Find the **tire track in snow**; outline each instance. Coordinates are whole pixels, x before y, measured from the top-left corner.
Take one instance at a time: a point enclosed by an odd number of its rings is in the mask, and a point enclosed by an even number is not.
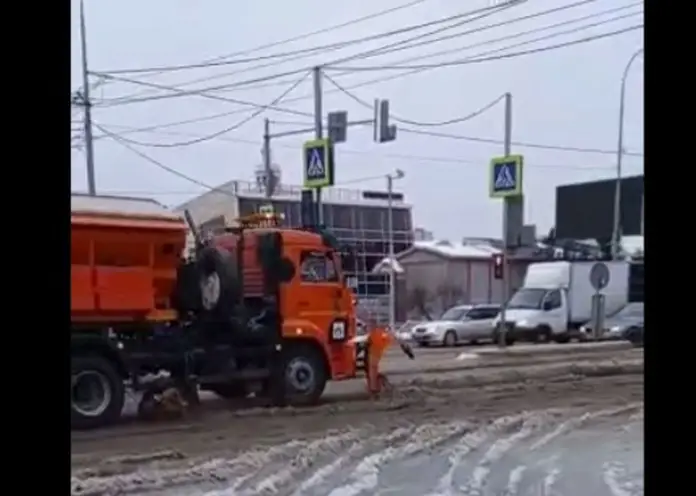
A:
[[[177,487],[209,483],[232,483],[227,490],[232,494],[243,484],[258,474],[264,467],[287,459],[307,445],[306,441],[292,440],[280,445],[245,451],[230,459],[216,458],[210,460],[189,462],[186,467],[162,468],[155,462],[138,468],[134,472],[116,475],[79,477],[74,475],[71,479],[71,495],[76,496],[92,496],[115,493],[122,494],[161,490]],[[352,435],[355,439],[360,434],[356,432],[350,431],[339,435]]]
[[[548,444],[561,436],[586,424],[587,422],[601,418],[619,415],[642,408],[643,402],[637,402],[615,408],[600,410],[592,412],[588,412],[580,416],[573,417],[559,424],[555,429],[538,440],[530,446],[529,450],[534,451]]]
[[[482,446],[488,439],[491,436],[502,430],[509,430],[512,426],[520,424],[524,419],[526,415],[522,414],[520,415],[508,416],[497,419],[490,425],[465,435],[450,449],[450,453],[448,457],[448,468],[444,475],[441,476],[435,489],[429,496],[454,496],[459,492],[454,486],[453,480],[456,470],[467,455]]]
[[[549,416],[549,412],[543,412],[524,415],[517,431],[506,437],[495,440],[474,468],[468,482],[459,488],[460,493],[473,496],[483,494],[492,466],[514,447],[526,439],[545,426]]]
[[[328,496],[356,496],[362,493],[373,493],[378,485],[380,467],[388,463],[409,457],[434,448],[471,429],[471,423],[462,421],[441,425],[426,424],[418,427],[413,433],[406,444],[398,447],[391,447],[366,457],[353,471],[343,485],[333,489]]]
[[[321,467],[314,472],[295,489],[291,496],[302,496],[310,491],[318,488],[328,479],[333,475],[337,473],[358,456],[363,455],[367,450],[375,448],[368,447],[361,443],[351,446],[348,450],[348,452],[327,465]],[[398,428],[390,434],[371,438],[369,445],[385,446],[390,446],[405,440],[414,433],[415,427],[408,428]]]
[[[612,496],[635,496],[644,492],[642,483],[637,483],[627,479],[626,467],[622,463],[614,462],[604,462],[602,469],[602,479],[604,483],[608,488]]]

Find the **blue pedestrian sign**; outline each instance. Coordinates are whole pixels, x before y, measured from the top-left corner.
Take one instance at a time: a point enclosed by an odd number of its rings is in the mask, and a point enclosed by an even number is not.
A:
[[[522,196],[523,162],[523,156],[519,155],[509,155],[511,156],[492,158],[490,165],[489,177],[490,185],[490,198],[502,198]]]
[[[318,139],[305,142],[303,149],[303,161],[304,187],[317,189],[334,185],[333,145],[329,139]]]

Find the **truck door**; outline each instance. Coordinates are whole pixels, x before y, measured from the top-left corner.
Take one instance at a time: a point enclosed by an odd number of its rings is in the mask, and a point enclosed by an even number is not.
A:
[[[542,303],[544,312],[544,320],[548,322],[554,334],[563,333],[567,331],[568,315],[568,310],[567,305],[563,303],[566,302],[565,295],[561,289],[555,289],[547,292]]]
[[[300,257],[300,274],[301,296],[298,297],[299,316],[313,323],[323,332],[329,332],[329,340],[344,341],[348,333],[348,309],[343,308],[342,301],[344,294],[347,290],[341,282],[338,268],[332,252],[328,250],[303,250]]]

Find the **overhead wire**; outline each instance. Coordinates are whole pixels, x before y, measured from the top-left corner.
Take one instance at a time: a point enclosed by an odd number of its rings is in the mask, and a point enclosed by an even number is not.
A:
[[[214,62],[238,56],[242,56],[278,46],[280,46],[309,38],[315,36],[363,22],[381,17],[397,11],[409,8],[430,0],[413,0],[408,2],[357,18],[337,24],[332,25],[288,38],[233,52],[223,55],[214,57],[206,60],[208,62]],[[153,77],[165,73],[153,73],[142,77]],[[98,80],[96,84],[107,84],[109,81]]]
[[[267,108],[271,108],[282,101],[288,95],[306,79],[309,73],[306,73],[282,93],[267,105],[260,107],[250,115],[236,123],[217,132],[186,141],[182,141],[171,143],[144,143],[137,140],[121,137],[119,138],[127,143],[156,148],[169,148],[189,146],[211,140],[233,131],[241,127],[267,110]]]
[[[495,12],[509,6],[505,4],[500,6],[490,6],[449,16],[432,21],[412,25],[394,30],[367,36],[307,49],[298,50],[275,55],[275,57],[287,57],[283,60],[272,62],[230,72],[208,76],[187,81],[179,84],[180,87],[201,82],[205,82],[274,66],[279,64],[306,58],[319,52],[333,52],[350,46],[397,35],[470,16],[487,11]],[[143,95],[145,91],[137,94],[126,95],[109,99],[109,101],[119,101]],[[195,67],[211,67],[210,63],[222,64],[213,59],[212,61],[204,62]],[[513,0],[507,3],[515,4],[529,0]],[[115,73],[116,72],[102,71],[93,74]],[[169,70],[177,68],[176,66],[170,66]],[[597,0],[583,0],[588,2]],[[194,68],[190,64],[188,68]],[[183,68],[185,66],[177,66]]]
[[[116,134],[111,132],[98,124],[94,124],[94,126],[117,143],[148,162],[178,177],[205,188],[214,191],[218,190],[227,194],[230,194],[230,192],[217,188],[181,172],[164,164],[141,151]]]
[[[528,20],[549,15],[598,1],[599,0],[581,0],[576,2],[518,17],[469,29],[460,32],[422,41],[418,41],[419,37],[400,41],[380,48],[351,55],[339,61],[334,61],[324,64],[324,66],[336,65],[348,61],[364,59],[419,47],[466,36]],[[476,21],[500,12],[500,10],[482,15],[472,20]],[[441,29],[427,34],[429,36],[443,32],[448,29]],[[506,4],[505,7],[508,8],[518,5],[514,3],[512,4]],[[463,23],[459,23],[453,27],[457,27]]]
[[[616,150],[567,146],[544,144],[521,141],[512,141],[511,144],[520,147],[568,152],[591,153],[610,155],[616,155]],[[399,127],[399,131],[414,134],[432,137],[451,139],[499,145],[505,142],[499,139],[477,137],[430,131]],[[624,151],[625,156],[644,157],[643,153],[638,152]]]
[[[424,127],[440,127],[468,121],[484,113],[496,105],[504,99],[506,95],[502,95],[479,109],[465,116],[437,122],[428,122],[416,121],[402,118],[390,113],[390,117],[395,121]],[[344,88],[332,78],[324,73],[324,78],[346,95],[362,106],[370,109],[374,106]]]
[[[241,65],[266,60],[287,58],[296,55],[311,55],[317,52],[326,51],[341,48],[398,35],[470,16],[481,13],[479,17],[461,20],[451,25],[443,27],[431,32],[421,34],[396,43],[404,43],[416,40],[458,27],[469,22],[473,22],[528,0],[512,0],[500,5],[495,5],[449,16],[437,20],[420,23],[389,31],[339,42],[332,43],[309,48],[299,49],[267,55],[263,55],[251,58],[201,62],[192,64],[172,65],[168,66],[105,70],[94,71],[94,74],[132,74],[156,72],[161,73],[169,73],[187,70],[233,65]],[[597,0],[583,0],[587,2]],[[373,51],[382,50],[381,47]],[[346,60],[339,59],[340,63]]]
[[[512,145],[529,148],[606,155],[614,155],[617,151],[611,150],[594,148],[574,147],[519,141],[513,141]],[[400,130],[408,133],[448,139],[498,145],[502,144],[503,140],[498,139],[428,131],[415,130],[399,128]],[[198,136],[192,133],[152,130],[153,131],[142,131],[137,128],[115,124],[101,124],[109,129],[113,128],[120,129],[119,133],[110,132],[114,134],[118,134],[121,138],[126,132],[142,132],[173,136]],[[415,157],[419,159],[450,162],[460,162],[467,163],[466,160],[432,157],[417,156],[400,154],[385,154],[380,153],[379,157],[396,158],[403,158],[409,160]],[[235,137],[222,136],[217,138],[226,142],[261,146],[261,140],[254,140]],[[373,152],[348,149],[341,145],[340,152],[345,153],[370,154]],[[643,158],[643,153],[625,151],[623,155]],[[281,143],[272,144],[281,148],[296,149],[295,145]],[[566,166],[548,165],[533,165],[537,167],[561,168]],[[577,166],[570,169],[593,169],[593,167]],[[110,137],[105,135],[99,135],[94,138],[101,139]],[[139,146],[149,146],[149,144],[133,143]],[[482,163],[478,161],[474,163]]]
[[[352,71],[380,71],[395,70],[439,68],[473,64],[514,58],[546,52],[608,38],[620,35],[625,33],[643,28],[644,24],[639,24],[616,30],[558,44],[494,56],[487,57],[469,58],[440,62],[436,64],[404,65],[355,66],[343,67],[336,67],[337,70]]]
[[[506,35],[492,40],[487,40],[462,47],[406,58],[396,63],[401,63],[426,59],[446,54],[459,52],[473,48],[485,46],[571,24],[615,12],[627,8],[622,6],[618,8],[610,9],[606,11],[564,21],[529,30]],[[289,72],[249,80],[199,89],[185,90],[180,90],[175,94],[157,95],[110,104],[109,106],[158,100],[194,95],[203,92],[207,93],[269,81],[289,74]],[[579,26],[575,29],[560,32],[486,51],[468,57],[464,60],[482,58],[476,62],[488,61],[483,56],[502,52],[511,49],[556,37],[581,31],[619,20],[625,17],[620,16],[588,25]],[[403,74],[391,75],[357,83],[348,87],[349,90],[391,80],[417,73],[438,68],[442,64],[433,64],[425,66],[399,66],[400,70],[405,70]],[[336,76],[352,72],[352,68],[345,69],[328,65],[327,69],[334,71]],[[311,94],[287,100],[289,102],[293,102],[311,98]],[[509,54],[506,59],[529,54],[526,52]],[[121,77],[120,79],[136,84],[139,82]],[[609,33],[609,35],[624,34],[620,33]],[[581,42],[595,41],[592,39]],[[559,48],[553,46],[549,49]],[[637,15],[638,13],[625,16]],[[496,60],[500,57],[491,59]]]
[[[631,8],[642,4],[642,2],[636,2],[631,4],[609,9],[564,21],[510,34],[500,37],[486,40],[467,45],[400,59],[394,63],[398,64],[433,58],[440,56],[489,45],[572,24],[592,19]],[[361,82],[348,88],[351,89],[388,81],[426,71],[426,69],[418,69],[414,70],[404,70],[403,74],[390,75]],[[567,32],[561,32],[550,36],[500,48],[490,52],[484,52],[478,55],[498,52],[557,36],[567,34]],[[284,80],[255,84],[253,88],[257,89],[284,84]],[[216,91],[229,91],[247,89],[244,85],[240,86],[233,85],[229,88],[224,88]],[[500,27],[521,18],[515,18],[507,22],[487,25],[480,28]],[[337,77],[352,74],[356,74],[351,71],[344,71],[336,70],[333,75]],[[580,31],[601,25],[601,22],[587,25],[577,28]],[[604,21],[608,23],[624,18],[622,15]],[[547,14],[556,9],[551,9],[536,14]],[[450,37],[459,37],[463,33],[458,33]],[[641,14],[639,13],[628,14],[626,17]],[[413,48],[405,45],[404,49]],[[394,49],[390,53],[398,50]]]
[[[382,153],[376,154],[370,151],[350,149],[342,146],[340,149],[340,154],[378,156],[381,158],[420,162],[427,162],[458,165],[467,164],[465,165],[483,166],[487,163],[486,159],[475,160],[469,159],[422,155],[390,153]],[[545,164],[532,161],[525,166],[535,169],[557,169],[583,171],[602,170],[608,171],[616,169],[614,165],[600,166],[578,166],[563,164]],[[255,146],[261,145],[258,141],[228,137],[220,137],[221,140],[230,142]],[[115,138],[121,138],[120,133],[115,133],[101,124],[99,130],[106,134],[102,136],[119,141]],[[293,149],[297,149],[297,146],[288,144],[279,143],[274,145],[282,148]],[[127,126],[121,126],[114,124],[108,124],[108,128],[120,128],[127,129]],[[142,151],[138,150],[140,156],[146,155]],[[187,134],[185,133],[165,133],[168,134]],[[124,142],[119,143],[123,145],[130,143]],[[342,182],[339,184],[347,184],[350,182]],[[176,175],[181,176],[177,171]],[[209,185],[204,185],[204,187],[209,187]],[[202,185],[197,182],[194,184]],[[383,174],[378,177],[384,177]]]

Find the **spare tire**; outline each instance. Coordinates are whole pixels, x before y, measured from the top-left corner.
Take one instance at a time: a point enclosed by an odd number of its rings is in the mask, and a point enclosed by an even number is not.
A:
[[[230,252],[220,247],[209,246],[202,249],[197,255],[195,265],[195,271],[197,276],[198,294],[200,298],[200,313],[221,318],[227,318],[231,317],[239,299],[241,291],[236,261]]]

